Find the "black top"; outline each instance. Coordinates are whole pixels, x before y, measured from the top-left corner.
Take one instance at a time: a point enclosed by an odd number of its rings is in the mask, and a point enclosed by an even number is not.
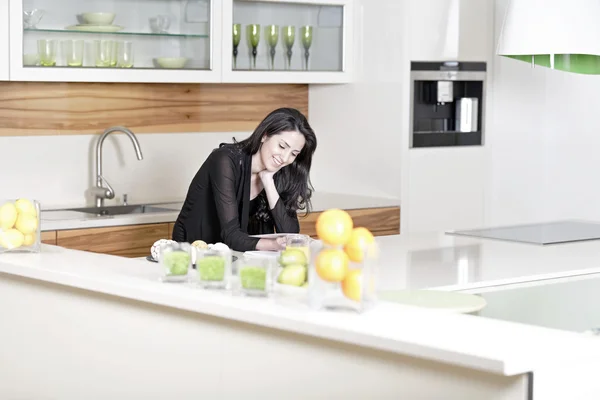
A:
[[[192,180],[184,203],[173,229],[173,241],[193,243],[196,239],[210,243],[223,242],[235,251],[255,250],[259,239],[248,236],[275,232],[290,233],[299,233],[299,224],[296,212],[289,212],[280,198],[274,208],[270,209],[264,190],[250,202],[251,168],[251,155],[245,153],[237,144],[225,144],[211,153]]]

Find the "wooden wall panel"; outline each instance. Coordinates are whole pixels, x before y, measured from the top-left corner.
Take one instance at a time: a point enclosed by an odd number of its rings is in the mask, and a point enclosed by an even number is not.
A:
[[[53,135],[66,135],[100,133],[110,126],[119,125],[126,126],[136,133],[207,132],[251,131],[272,110],[283,106],[297,108],[308,116],[308,85],[282,84],[193,84],[91,83],[29,82],[0,82],[0,136]]]
[[[365,227],[371,231],[375,236],[391,235],[400,233],[400,207],[384,207],[382,208],[348,209],[347,211],[353,219],[354,227]],[[320,212],[313,212],[308,215],[299,217],[300,227],[300,232],[315,238],[316,234],[315,224]]]

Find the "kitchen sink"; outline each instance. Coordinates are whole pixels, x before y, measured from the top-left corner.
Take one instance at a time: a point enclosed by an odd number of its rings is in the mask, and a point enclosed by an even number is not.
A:
[[[91,214],[102,216],[129,215],[130,214],[142,214],[166,212],[173,212],[177,211],[173,209],[147,205],[116,205],[118,206],[95,207],[71,208],[65,210],[70,211],[74,211]]]

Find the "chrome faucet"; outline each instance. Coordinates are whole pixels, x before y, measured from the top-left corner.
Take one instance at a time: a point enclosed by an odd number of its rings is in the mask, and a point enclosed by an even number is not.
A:
[[[134,133],[125,127],[119,126],[111,127],[105,130],[101,136],[100,136],[96,145],[96,186],[92,187],[90,191],[95,197],[96,207],[104,207],[104,199],[113,199],[115,195],[115,192],[106,179],[102,176],[102,146],[106,137],[113,132],[121,132],[126,134],[132,141],[138,160],[142,160],[143,157],[139,143]],[[103,187],[103,182],[107,186]]]

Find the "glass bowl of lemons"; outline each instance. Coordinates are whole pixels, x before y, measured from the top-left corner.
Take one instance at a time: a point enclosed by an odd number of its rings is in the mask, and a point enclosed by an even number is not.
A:
[[[41,249],[40,205],[38,201],[32,199],[22,198],[17,199],[0,200],[0,253],[11,252],[22,252],[39,253]]]

